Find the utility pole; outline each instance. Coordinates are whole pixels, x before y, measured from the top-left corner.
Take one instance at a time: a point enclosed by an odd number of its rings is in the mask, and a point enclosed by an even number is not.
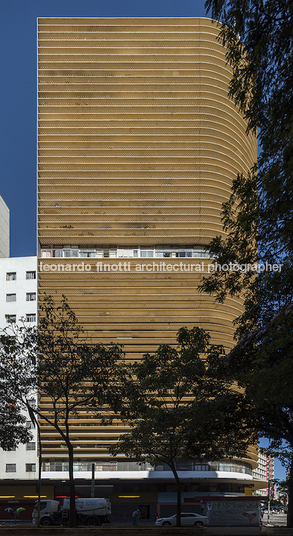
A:
[[[91,498],[94,498],[95,496],[95,463],[92,463],[92,472],[91,489]]]
[[[270,499],[271,495],[270,490],[271,483],[270,479],[271,465],[271,456],[270,451],[269,449],[268,455],[268,512],[267,523],[269,526],[270,522]],[[269,448],[270,448],[270,442],[269,444]]]

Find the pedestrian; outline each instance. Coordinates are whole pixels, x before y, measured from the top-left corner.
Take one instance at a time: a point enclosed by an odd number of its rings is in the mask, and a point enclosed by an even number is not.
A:
[[[134,511],[132,515],[133,519],[133,525],[138,525],[138,521],[140,517],[140,511],[138,507],[137,510]]]
[[[6,512],[14,518],[14,522],[16,523],[16,511],[15,511],[11,508],[6,508],[5,511]]]
[[[154,515],[155,521],[156,523],[156,519],[157,520],[159,516],[157,511],[155,511]]]

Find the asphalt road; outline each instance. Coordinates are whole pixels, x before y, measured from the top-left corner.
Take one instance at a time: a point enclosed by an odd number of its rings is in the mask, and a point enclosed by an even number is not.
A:
[[[243,536],[255,536],[259,534],[259,528],[255,527],[208,527],[205,533],[208,536],[227,536],[231,535],[236,536],[236,535]],[[270,525],[281,526],[286,526],[286,514],[270,514]],[[25,527],[29,527],[32,523],[29,521],[25,521],[17,520],[16,526],[20,529],[17,534],[21,535],[21,526]],[[4,532],[1,528],[8,527],[15,527],[15,523],[11,520],[5,520],[5,526],[2,525],[3,521],[4,520],[0,520],[0,528],[0,532]],[[114,521],[111,525],[112,527],[119,526],[132,525],[129,521],[125,522]],[[151,520],[143,521],[142,519],[139,525],[143,527],[150,525],[154,526],[154,524]],[[268,523],[267,514],[264,514],[262,522],[264,528]],[[139,529],[138,532],[139,535]]]
[[[269,522],[270,525],[282,526],[286,526],[287,520],[287,515],[285,514],[274,514],[270,513],[270,517]],[[268,514],[265,513],[263,517],[263,525],[265,526],[268,522]]]

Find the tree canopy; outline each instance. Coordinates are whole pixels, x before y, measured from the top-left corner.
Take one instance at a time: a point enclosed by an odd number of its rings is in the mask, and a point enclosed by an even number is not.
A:
[[[210,245],[211,254],[220,262],[236,262],[243,265],[256,262],[282,265],[281,272],[264,269],[256,280],[254,273],[233,272],[212,276],[204,285],[206,290],[216,292],[218,299],[223,300],[227,294],[245,293],[245,314],[240,318],[238,336],[250,330],[261,322],[267,322],[275,312],[291,303],[293,298],[293,270],[292,266],[293,236],[293,102],[293,10],[291,1],[265,0],[260,2],[252,0],[207,0],[206,5],[214,18],[221,22],[220,37],[227,50],[226,57],[232,67],[233,75],[230,84],[230,95],[246,118],[249,130],[257,131],[259,143],[259,157],[253,169],[235,177],[229,202],[224,205],[223,218],[224,229],[228,232],[228,239],[217,237]]]
[[[8,450],[15,449],[21,443],[25,443],[29,442],[32,436],[26,425],[26,419],[22,409],[26,409],[21,399],[25,392],[25,399],[30,399],[33,391],[36,380],[35,371],[35,365],[31,358],[33,353],[35,357],[34,342],[34,330],[22,324],[18,326],[14,324],[10,324],[7,328],[1,331],[0,336],[0,445],[3,450]]]
[[[25,444],[31,440],[31,435],[26,426],[26,419],[15,403],[7,403],[7,400],[5,396],[0,395],[0,402],[1,406],[0,413],[0,447],[5,451],[14,450],[20,443]]]
[[[206,5],[212,12],[212,16],[222,23],[220,37],[227,50],[227,61],[232,65],[233,75],[230,85],[230,95],[246,118],[249,130],[257,131],[260,146],[258,163],[245,175],[239,174],[233,182],[231,198],[223,207],[223,223],[226,236],[216,237],[209,246],[211,255],[220,264],[238,263],[244,270],[225,272],[215,271],[203,281],[202,290],[212,293],[218,301],[223,302],[228,294],[244,297],[244,312],[236,321],[236,346],[224,360],[218,362],[218,367],[243,387],[255,413],[255,426],[259,433],[272,439],[271,449],[276,454],[286,458],[290,464],[288,526],[293,526],[293,410],[291,386],[293,382],[292,342],[293,310],[293,267],[292,263],[293,245],[292,235],[293,223],[293,109],[292,105],[293,93],[293,6],[290,0],[264,0],[260,2],[252,0],[207,0]],[[249,263],[258,263],[258,273],[246,268]]]
[[[293,244],[292,235],[293,194],[292,183],[293,157],[293,74],[292,64],[293,56],[293,9],[291,0],[264,0],[260,1],[250,0],[207,0],[206,7],[211,10],[213,17],[222,23],[220,37],[227,50],[227,60],[233,68],[233,75],[230,85],[230,95],[239,107],[247,120],[249,130],[257,131],[260,151],[258,163],[258,186],[260,218],[259,223],[259,236],[262,241],[262,251],[268,257],[270,253],[274,259],[278,255],[285,256],[292,251]]]
[[[6,335],[1,346],[2,368],[5,372],[5,388],[12,400],[16,402],[16,407],[28,409],[56,430],[67,449],[69,464],[70,502],[70,524],[75,525],[75,489],[73,472],[74,444],[71,432],[71,420],[74,415],[87,409],[102,420],[106,411],[111,407],[116,408],[120,400],[121,367],[118,374],[118,363],[123,355],[121,347],[116,345],[93,344],[87,337],[64,296],[60,304],[55,304],[51,296],[46,296],[40,306],[41,311],[38,328],[30,328],[25,325],[15,326],[12,334]],[[30,402],[33,394],[38,403],[32,407]],[[42,405],[42,397],[50,400],[49,404]]]
[[[95,416],[102,416],[108,407],[116,407],[120,399],[120,392],[118,386],[118,377],[117,364],[123,355],[121,347],[117,345],[94,344],[87,337],[79,323],[75,314],[64,295],[60,305],[56,305],[51,296],[46,296],[40,306],[41,312],[38,329],[38,360],[37,373],[40,389],[40,396],[51,399],[50,409],[46,411],[39,405],[38,414],[49,424],[55,428],[64,442],[68,451],[70,492],[70,524],[75,525],[75,488],[73,471],[74,449],[70,427],[70,422],[73,416],[86,408],[90,408]]]
[[[125,454],[139,461],[147,461],[154,465],[161,463],[166,464],[174,474],[177,490],[177,523],[180,524],[181,500],[181,488],[176,463],[183,459],[193,459],[199,462],[217,460],[232,456],[245,456],[250,441],[255,439],[249,411],[245,397],[239,390],[235,390],[226,380],[214,374],[214,365],[223,351],[222,347],[209,345],[209,336],[202,328],[196,327],[192,329],[182,328],[177,333],[177,347],[162,344],[153,355],[145,354],[140,362],[129,366],[129,376],[124,399],[122,416],[131,425],[131,432],[121,435],[118,444],[111,450],[116,454]]]

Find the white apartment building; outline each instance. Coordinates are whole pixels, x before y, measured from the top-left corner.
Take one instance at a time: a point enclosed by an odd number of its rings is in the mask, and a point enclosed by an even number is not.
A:
[[[264,488],[258,490],[258,495],[263,496],[268,496],[268,481],[271,481],[270,488],[272,494],[272,487],[274,490],[274,485],[273,483],[275,475],[274,474],[274,457],[270,455],[265,451],[260,451],[259,449],[258,454],[258,467],[252,471],[253,477],[255,480],[259,480],[264,482]]]
[[[0,257],[9,257],[10,252],[9,243],[9,227],[10,213],[9,209],[1,195],[0,196]]]
[[[37,319],[37,257],[4,258],[0,258],[0,329],[5,328],[9,322],[19,322],[22,318],[30,325],[36,325]],[[35,480],[37,468],[37,434],[27,414],[27,427],[31,429],[33,436],[31,442],[25,445],[21,445],[14,451],[4,451],[0,449],[0,478],[2,481],[9,480]]]

